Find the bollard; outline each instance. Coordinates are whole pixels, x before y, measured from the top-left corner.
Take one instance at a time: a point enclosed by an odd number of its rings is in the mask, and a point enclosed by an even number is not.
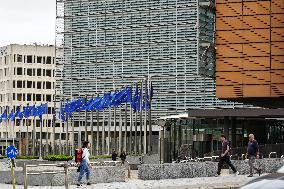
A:
[[[11,159],[11,171],[12,181],[13,189],[16,189],[16,184],[15,175],[14,168],[15,164],[14,159]]]
[[[65,176],[65,189],[69,189],[68,180],[68,165],[66,165],[64,166]]]
[[[130,178],[131,177],[130,166],[128,168],[128,178]]]
[[[25,189],[29,188],[27,186],[28,183],[27,182],[27,167],[25,163],[24,164],[23,168],[24,176],[24,189]]]

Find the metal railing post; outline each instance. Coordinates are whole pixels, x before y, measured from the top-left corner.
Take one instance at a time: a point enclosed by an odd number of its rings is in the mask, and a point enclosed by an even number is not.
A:
[[[68,180],[68,165],[66,165],[64,166],[65,176],[65,189],[69,189]]]
[[[242,154],[241,156],[242,160],[246,160],[245,159],[246,154]]]
[[[271,158],[271,155],[274,154],[276,155],[276,159],[277,157],[277,153],[275,152],[270,152],[269,154],[269,158]]]
[[[24,164],[23,168],[24,176],[24,189],[27,189],[28,187],[28,183],[27,178],[28,180],[27,175],[27,167],[25,163]]]

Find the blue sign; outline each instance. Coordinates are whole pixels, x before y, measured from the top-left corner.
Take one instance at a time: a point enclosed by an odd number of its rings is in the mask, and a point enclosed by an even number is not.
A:
[[[7,157],[11,159],[16,158],[17,154],[18,153],[16,148],[14,146],[10,146],[6,149],[6,153]]]

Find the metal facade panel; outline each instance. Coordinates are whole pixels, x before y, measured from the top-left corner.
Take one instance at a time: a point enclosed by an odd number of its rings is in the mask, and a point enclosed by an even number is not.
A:
[[[224,99],[239,99],[257,97],[261,98],[268,97],[279,97],[284,96],[284,34],[284,1],[274,0],[259,1],[247,0],[237,2],[221,1],[217,1],[216,30],[216,46],[217,50],[216,59],[216,82],[217,85],[216,90],[217,97]],[[235,7],[238,3],[242,7]],[[240,9],[242,10],[240,14]]]
[[[244,98],[259,97],[269,97],[271,96],[270,89],[270,85],[243,85],[243,96]]]

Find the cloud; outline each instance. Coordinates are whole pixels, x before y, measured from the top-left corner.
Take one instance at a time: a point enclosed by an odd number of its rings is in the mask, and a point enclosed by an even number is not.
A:
[[[54,44],[55,30],[55,19],[56,9],[55,0],[10,0],[1,2],[0,11],[0,17],[3,19],[0,19],[1,30],[0,31],[0,46],[11,44],[11,43],[28,44],[35,42],[45,44]]]

